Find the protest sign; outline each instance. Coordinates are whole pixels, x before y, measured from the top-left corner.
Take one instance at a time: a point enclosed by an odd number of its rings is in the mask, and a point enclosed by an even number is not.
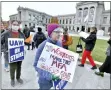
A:
[[[41,69],[45,70],[57,76],[59,76],[60,79],[70,82],[72,82],[74,75],[75,70],[77,61],[79,57],[79,54],[73,52],[65,49],[61,47],[54,45],[48,42],[47,42],[43,50],[38,62],[37,67]]]
[[[33,42],[33,38],[35,34],[35,32],[30,32],[31,40],[31,42]]]
[[[79,34],[79,36],[85,38],[85,39],[90,35],[88,33],[84,32],[81,31]]]
[[[20,61],[24,60],[24,39],[12,38],[8,38],[8,45],[9,59],[9,63],[17,62]]]

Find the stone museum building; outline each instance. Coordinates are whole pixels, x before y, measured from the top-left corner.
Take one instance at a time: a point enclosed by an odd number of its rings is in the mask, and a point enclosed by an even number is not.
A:
[[[59,24],[64,28],[68,28],[69,31],[77,32],[79,31],[83,31],[88,32],[90,31],[90,27],[94,26],[97,27],[98,30],[102,30],[104,31],[104,35],[107,35],[109,27],[110,27],[110,10],[105,10],[104,2],[102,1],[95,1],[91,2],[85,1],[87,2],[80,2],[76,4],[76,13],[73,14],[63,15],[54,16],[46,14],[46,13],[31,9],[22,7],[19,6],[17,9],[18,13],[13,15],[8,16],[10,17],[10,21],[14,20],[18,20],[22,22],[21,23],[22,27],[24,27],[26,23],[28,27],[33,26],[39,25],[44,26],[45,26],[49,23],[51,22],[51,18],[53,17],[57,17],[58,19]]]

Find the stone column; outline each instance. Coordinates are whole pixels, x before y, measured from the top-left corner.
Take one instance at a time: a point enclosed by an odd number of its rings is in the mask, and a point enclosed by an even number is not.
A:
[[[93,8],[95,8],[94,13],[93,23],[96,24],[96,17],[97,9],[97,5]]]
[[[82,13],[81,19],[81,23],[83,26],[84,17],[83,16],[84,10],[83,7],[81,11]]]
[[[85,24],[85,31],[86,33],[89,25],[89,21],[88,23],[89,20],[89,17],[90,7],[88,7],[88,11],[87,16],[88,14],[88,19]]]

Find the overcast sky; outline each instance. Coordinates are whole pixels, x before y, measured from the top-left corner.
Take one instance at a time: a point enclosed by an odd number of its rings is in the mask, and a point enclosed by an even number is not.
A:
[[[9,15],[16,14],[17,13],[17,9],[19,5],[23,7],[25,7],[33,9],[38,11],[47,13],[47,14],[55,16],[55,15],[59,15],[70,14],[76,13],[76,6],[77,2],[2,2],[2,19],[5,20],[9,20]],[[105,2],[105,10],[109,10],[110,8],[110,2]]]

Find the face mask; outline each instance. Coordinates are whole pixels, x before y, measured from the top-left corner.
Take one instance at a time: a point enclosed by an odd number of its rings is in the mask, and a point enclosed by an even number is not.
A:
[[[12,31],[17,32],[18,32],[19,27],[17,26],[12,26]]]

